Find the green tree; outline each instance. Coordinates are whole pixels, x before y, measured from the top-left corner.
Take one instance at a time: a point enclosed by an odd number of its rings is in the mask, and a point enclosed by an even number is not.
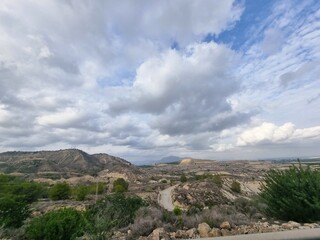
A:
[[[75,239],[82,236],[86,230],[88,226],[88,222],[83,213],[71,208],[65,208],[50,212],[32,220],[26,229],[26,238],[34,240],[66,240]]]
[[[235,180],[234,180],[231,185],[231,190],[236,193],[241,193],[241,186],[239,182]]]
[[[264,182],[261,187],[261,191],[260,195],[262,199],[267,206],[266,213],[270,216],[283,220],[291,220],[303,222],[314,221],[320,220],[320,170],[314,170],[308,167],[306,168],[293,166],[286,170],[271,170],[266,174]]]
[[[71,194],[71,189],[69,185],[65,182],[61,183],[58,183],[53,186],[50,190],[49,193],[49,197],[53,200],[58,200],[69,199]]]
[[[119,193],[128,191],[128,189],[129,183],[127,182],[122,178],[120,178],[116,179],[113,183],[113,192],[117,192]]]

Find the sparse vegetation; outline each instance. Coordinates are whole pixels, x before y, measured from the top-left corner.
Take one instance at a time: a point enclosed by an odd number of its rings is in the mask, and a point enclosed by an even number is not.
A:
[[[220,175],[213,175],[212,180],[214,183],[220,187],[222,187],[223,183],[223,181]]]
[[[294,166],[286,170],[271,170],[266,174],[265,181],[262,185],[262,191],[260,195],[263,200],[267,205],[266,213],[271,216],[283,220],[306,221],[316,221],[320,220],[320,171],[311,169],[310,167],[303,168],[302,165],[298,167]]]

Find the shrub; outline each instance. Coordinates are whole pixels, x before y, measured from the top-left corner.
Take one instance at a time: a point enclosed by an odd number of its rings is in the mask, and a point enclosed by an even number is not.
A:
[[[173,210],[173,213],[177,216],[178,216],[182,215],[182,211],[179,207],[175,207]]]
[[[53,239],[62,240],[74,239],[83,235],[86,230],[87,226],[87,221],[84,215],[80,212],[76,210],[70,208],[66,208],[50,212],[46,214],[32,220],[26,229],[26,235],[27,239],[38,240],[48,239],[49,240]]]
[[[94,183],[89,186],[88,185],[89,193],[92,194],[102,194],[106,192],[107,190],[107,185],[106,187],[105,183],[101,182],[97,182],[99,183]]]
[[[185,174],[182,174],[180,177],[180,181],[183,182],[187,182],[187,178]]]
[[[88,213],[89,219],[92,224],[92,227],[90,231],[96,238],[102,239],[110,237],[112,230],[126,226],[133,222],[135,215],[136,211],[145,204],[141,198],[137,196],[130,196],[126,197],[125,195],[120,193],[109,195],[104,198],[93,205],[89,207]]]
[[[241,186],[239,182],[234,180],[231,185],[231,190],[236,193],[241,193]]]
[[[53,200],[59,200],[68,199],[70,197],[71,193],[71,189],[69,185],[65,182],[61,183],[58,183],[53,186],[50,190],[49,193],[49,197]]]
[[[12,227],[16,228],[21,226],[22,225],[24,220],[30,215],[29,207],[26,201],[25,201],[17,196],[11,195],[7,195],[0,197],[0,226],[2,225],[5,227]]]
[[[212,180],[217,186],[222,187],[223,181],[220,175],[213,175]]]
[[[297,167],[294,166],[289,169],[283,171],[279,170],[271,170],[266,174],[264,183],[262,184],[261,189],[262,190],[260,195],[262,199],[267,205],[266,213],[271,216],[283,220],[291,220],[304,222],[320,220],[320,171],[309,168],[302,168],[301,166]]]
[[[127,182],[122,178],[120,178],[116,179],[113,183],[113,192],[117,192],[119,193],[128,191],[128,189],[129,183]]]
[[[134,220],[134,223],[130,225],[131,233],[129,237],[132,239],[137,239],[141,236],[148,236],[155,228],[162,227],[163,225],[163,215],[161,210],[157,208],[153,207],[142,207],[136,212],[136,216]]]
[[[8,195],[19,196],[20,200],[26,201],[27,203],[31,203],[37,200],[38,198],[43,197],[47,197],[48,193],[47,194],[47,189],[43,184],[32,182],[28,182],[9,175],[0,174],[0,182],[1,186],[0,191],[0,196]]]
[[[87,186],[79,186],[74,189],[73,190],[73,194],[76,200],[78,201],[82,201],[86,199],[87,195],[88,195],[90,190],[89,189]]]

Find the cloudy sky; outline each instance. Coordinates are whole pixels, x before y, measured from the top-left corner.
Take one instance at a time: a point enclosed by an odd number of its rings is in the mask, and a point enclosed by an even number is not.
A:
[[[257,0],[161,0],[119,0],[115,1],[63,0],[0,0],[0,151],[79,148],[90,153],[103,152],[122,157],[134,162],[172,155],[214,159],[258,159],[276,157],[320,156],[320,1],[304,0],[273,1]]]

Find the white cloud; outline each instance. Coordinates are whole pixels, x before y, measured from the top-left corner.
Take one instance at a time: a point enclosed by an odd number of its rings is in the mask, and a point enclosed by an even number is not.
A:
[[[52,113],[45,115],[37,117],[36,122],[40,125],[44,126],[63,127],[63,128],[68,127],[76,126],[85,116],[85,114],[76,109],[74,109],[68,108],[60,112]]]
[[[121,95],[125,95],[125,97],[120,97],[115,101],[111,103],[109,109],[112,114],[127,113],[128,111],[153,115],[150,126],[164,134],[174,135],[194,133],[209,131],[218,131],[247,121],[250,117],[251,113],[245,112],[234,112],[228,98],[240,89],[240,85],[230,69],[234,68],[237,58],[236,54],[227,47],[223,45],[219,45],[215,43],[203,43],[192,45],[187,48],[185,52],[179,52],[175,50],[170,50],[162,54],[157,58],[153,58],[145,62],[138,68],[136,78],[132,87]]]
[[[307,138],[320,138],[320,126],[313,127],[309,128],[298,129],[291,123],[286,123],[281,126],[276,126],[275,124],[271,123],[264,122],[259,126],[249,129],[240,134],[240,135],[237,139],[237,146],[257,145],[261,144],[270,143],[274,144],[279,143],[297,141],[302,141]]]

